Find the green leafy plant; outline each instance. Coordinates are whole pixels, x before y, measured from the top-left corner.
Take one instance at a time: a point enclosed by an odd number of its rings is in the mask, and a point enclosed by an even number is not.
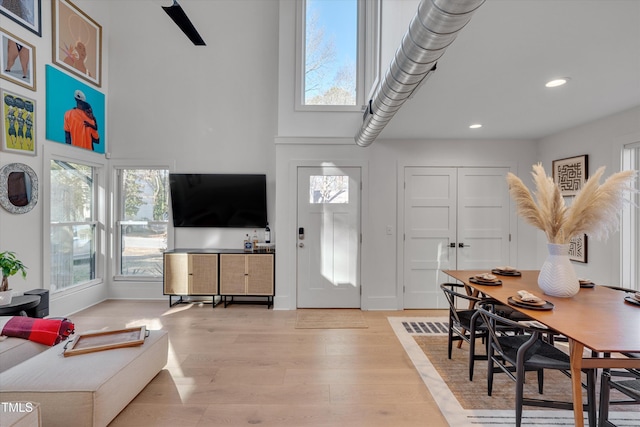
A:
[[[27,273],[26,271],[27,267],[17,258],[15,253],[10,251],[0,252],[0,268],[2,271],[2,282],[0,285],[0,292],[9,290],[8,285],[8,277],[12,276],[19,272],[21,272],[23,278],[26,278]]]

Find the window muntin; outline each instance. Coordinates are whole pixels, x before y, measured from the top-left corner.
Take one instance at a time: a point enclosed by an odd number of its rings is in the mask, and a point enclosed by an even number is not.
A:
[[[95,216],[96,199],[95,174],[95,167],[79,163],[59,160],[52,160],[50,164],[50,197],[51,202],[50,214],[51,230],[50,228],[51,260],[50,279],[52,293],[64,290],[71,287],[87,283],[96,279],[96,272],[97,222]]]
[[[163,273],[163,253],[167,248],[168,226],[168,169],[158,168],[123,168],[118,170],[118,194],[119,202],[117,228],[117,243],[118,249],[117,276],[132,276],[136,278],[161,278]]]

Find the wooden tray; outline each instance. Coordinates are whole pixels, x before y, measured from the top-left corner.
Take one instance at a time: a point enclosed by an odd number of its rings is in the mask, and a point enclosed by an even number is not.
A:
[[[75,355],[83,354],[112,349],[143,345],[146,334],[146,329],[144,325],[139,327],[108,331],[104,331],[82,334],[78,335],[71,344],[69,348],[65,347],[64,354],[65,357]]]

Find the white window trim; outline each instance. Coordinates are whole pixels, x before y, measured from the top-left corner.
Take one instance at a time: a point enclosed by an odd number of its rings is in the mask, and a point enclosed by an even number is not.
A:
[[[304,105],[304,81],[306,33],[305,28],[306,0],[296,0],[296,22],[295,87],[294,92],[295,96],[294,111],[333,112],[359,112],[364,111],[380,79],[380,0],[358,0],[357,74],[356,93],[356,105],[352,106],[326,105]]]
[[[109,172],[111,187],[110,198],[113,202],[110,207],[109,214],[109,232],[110,239],[113,243],[111,262],[109,268],[113,282],[127,282],[131,283],[140,282],[162,282],[163,277],[140,277],[118,274],[119,270],[119,256],[116,252],[120,250],[119,239],[119,230],[118,225],[121,203],[120,190],[118,180],[118,171],[122,169],[168,169],[170,174],[175,171],[175,162],[168,164],[164,162],[149,160],[112,159]],[[172,211],[169,206],[169,216],[167,230],[167,250],[174,247],[175,230],[173,226]]]
[[[70,147],[63,144],[53,144],[43,144],[42,150],[44,164],[43,173],[47,174],[47,179],[42,180],[43,208],[43,283],[47,283],[51,290],[51,200],[51,181],[50,166],[52,161],[58,160],[87,165],[95,168],[94,185],[94,192],[95,208],[94,219],[96,227],[95,278],[87,282],[52,292],[56,297],[80,291],[87,288],[105,283],[104,277],[106,269],[107,250],[106,227],[106,206],[107,182],[106,178],[107,162],[104,156],[90,151],[75,147]]]
[[[640,193],[635,193],[630,195],[633,203],[626,204],[622,212],[621,225],[621,286],[632,289],[640,290],[638,286],[640,278],[640,265],[638,261],[640,254],[640,214],[638,206],[640,206]],[[633,169],[638,170],[640,166],[640,141],[633,143],[624,145],[622,152],[622,170],[629,170]],[[639,190],[640,181],[640,177],[636,177],[635,188]]]

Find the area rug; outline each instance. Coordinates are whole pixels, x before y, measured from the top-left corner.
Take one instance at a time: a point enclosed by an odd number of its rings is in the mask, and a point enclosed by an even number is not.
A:
[[[298,309],[295,327],[297,329],[343,329],[368,328],[368,325],[364,318],[362,311],[351,309]]]
[[[486,387],[486,361],[476,361],[473,383],[468,381],[468,348],[466,344],[461,348],[454,347],[451,361],[447,357],[447,339],[445,334],[416,333],[406,326],[411,324],[447,322],[446,318],[437,319],[389,317],[388,320],[397,337],[450,425],[455,426],[480,426],[515,425],[514,383],[503,374],[495,374],[493,396],[487,396]],[[524,407],[522,426],[569,426],[573,424],[573,411],[554,410],[543,408]],[[545,398],[570,399],[571,394],[569,379],[560,373],[548,372],[545,376]],[[636,411],[611,411],[610,419],[618,426],[640,426],[640,414]],[[538,399],[536,379],[534,375],[527,383],[526,395]],[[585,412],[585,423],[588,418]]]

